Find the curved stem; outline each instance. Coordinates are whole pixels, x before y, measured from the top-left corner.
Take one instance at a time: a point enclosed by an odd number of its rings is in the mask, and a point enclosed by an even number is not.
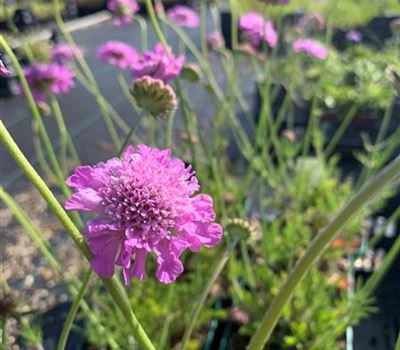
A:
[[[147,51],[148,47],[147,42],[147,36],[148,38],[147,31],[147,26],[146,22],[141,16],[137,15],[135,15],[134,18],[139,24],[141,32],[141,50],[143,51]]]
[[[1,120],[0,121],[0,139],[4,144],[11,155],[28,178],[38,190],[52,211],[57,217],[77,246],[84,255],[87,260],[91,261],[91,253],[87,244],[79,231],[70,218],[61,206],[54,195],[47,186],[39,175],[31,165],[19,148],[11,136]],[[131,309],[128,298],[118,284],[115,278],[108,279],[101,278],[102,282],[109,292],[120,309],[132,330],[134,335],[144,348],[151,350],[155,349],[153,345]]]
[[[332,220],[314,239],[309,246],[292,271],[284,284],[266,312],[256,332],[251,339],[247,349],[250,350],[258,350],[262,349],[269,338],[281,314],[284,307],[291,298],[296,288],[311,267],[325,250],[340,229],[368,202],[400,175],[400,155],[380,172],[375,178],[368,182]]]
[[[153,6],[151,0],[145,0],[145,3],[148,14],[154,30],[158,38],[163,46],[165,51],[168,51],[168,45],[165,37],[163,33],[157,20]]]
[[[64,350],[67,343],[67,340],[72,326],[76,316],[77,312],[87,288],[89,284],[90,279],[92,276],[92,270],[90,269],[85,275],[84,279],[80,289],[69,311],[65,322],[63,328],[57,347],[57,350]]]

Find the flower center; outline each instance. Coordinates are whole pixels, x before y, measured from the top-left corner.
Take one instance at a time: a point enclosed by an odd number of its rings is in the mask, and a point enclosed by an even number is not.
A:
[[[161,229],[166,230],[174,225],[174,216],[173,211],[168,201],[163,199],[157,191],[147,186],[135,186],[120,181],[119,183],[113,184],[109,187],[103,188],[99,191],[103,198],[102,204],[104,207],[104,212],[116,221],[124,226],[140,228],[147,226],[154,230]]]

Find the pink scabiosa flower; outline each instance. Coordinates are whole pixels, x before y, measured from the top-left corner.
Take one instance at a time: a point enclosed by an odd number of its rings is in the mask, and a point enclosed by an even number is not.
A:
[[[254,12],[248,12],[239,18],[239,26],[242,31],[251,41],[252,45],[257,46],[263,41],[266,41],[269,47],[273,48],[277,45],[278,39],[278,35],[271,21],[266,21],[261,14]]]
[[[115,41],[109,41],[99,47],[96,53],[96,56],[106,62],[116,66],[122,69],[132,68],[134,64],[138,61],[139,56],[135,48],[123,42]]]
[[[154,78],[160,79],[166,82],[175,79],[181,72],[185,59],[184,54],[177,57],[172,54],[170,49],[166,52],[160,42],[155,47],[154,51],[148,51],[142,54],[136,62],[134,62],[132,74],[135,79],[145,76],[150,76]]]
[[[200,23],[199,17],[197,13],[193,10],[187,6],[177,5],[167,11],[167,17],[176,24],[181,27],[194,28],[198,27]]]
[[[81,47],[67,44],[59,44],[52,48],[51,53],[51,61],[59,64],[62,65],[74,60],[83,56],[83,50]]]
[[[356,30],[350,30],[346,35],[347,40],[348,40],[353,43],[360,43],[362,40],[362,33]]]
[[[11,73],[5,66],[3,62],[0,57],[0,77],[5,77],[11,74]]]
[[[207,43],[210,48],[217,49],[225,47],[225,43],[224,39],[222,35],[218,30],[211,32],[207,37]]]
[[[140,10],[139,5],[136,0],[109,0],[107,5],[108,9],[112,12],[114,16],[113,23],[118,26],[123,26],[133,21],[133,15]]]
[[[44,102],[49,93],[59,94],[63,94],[68,92],[74,84],[73,79],[75,75],[74,71],[66,66],[53,63],[48,64],[44,63],[34,63],[24,69],[24,74],[31,89],[36,102],[39,103]]]
[[[304,38],[306,39],[296,39],[292,44],[292,48],[295,53],[305,53],[311,56],[318,58],[322,60],[326,59],[328,55],[328,50],[324,45],[317,41],[309,38]]]
[[[65,183],[74,188],[75,192],[65,203],[66,210],[77,210],[96,213],[96,217],[87,222],[84,232],[93,256],[91,263],[92,267],[100,276],[109,278],[113,275],[115,265],[121,266],[126,285],[130,285],[132,276],[144,280],[146,258],[149,253],[154,253],[157,261],[156,278],[163,283],[171,283],[183,272],[184,267],[180,259],[181,254],[187,249],[197,253],[202,246],[213,247],[220,242],[223,232],[222,227],[215,222],[212,198],[205,194],[192,195],[199,190],[198,181],[191,168],[178,159],[171,159],[171,150],[161,150],[143,145],[135,147],[129,146],[121,159],[115,158],[99,163],[94,166],[78,166]]]

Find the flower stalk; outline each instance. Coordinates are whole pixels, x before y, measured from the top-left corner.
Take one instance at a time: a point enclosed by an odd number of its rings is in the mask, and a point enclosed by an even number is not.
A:
[[[396,179],[400,174],[400,156],[398,156],[375,177],[364,185],[363,187],[350,201],[314,239],[296,265],[293,270],[266,312],[256,332],[253,336],[247,348],[249,350],[258,350],[263,349],[277,323],[284,307],[291,298],[294,293],[296,288],[311,267],[318,259],[338,232],[358,211]]]

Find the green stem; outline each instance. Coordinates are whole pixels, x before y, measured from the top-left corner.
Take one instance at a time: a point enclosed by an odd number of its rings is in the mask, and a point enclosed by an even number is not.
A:
[[[61,206],[54,195],[31,165],[19,148],[11,136],[1,120],[0,121],[0,132],[1,140],[4,144],[11,155],[28,178],[38,190],[52,211],[57,217],[72,239],[88,261],[91,261],[91,254],[88,246],[83,237],[68,215]],[[126,320],[132,329],[133,333],[144,349],[154,349],[154,347],[131,309],[127,296],[114,278],[110,279],[100,278],[114,299],[124,316]]]
[[[20,65],[17,59],[12,50],[1,34],[0,36],[0,46],[2,46],[9,57],[15,69],[19,79],[30,110],[38,128],[38,131],[44,143],[44,146],[48,154],[50,162],[56,174],[58,183],[63,192],[66,197],[70,195],[70,192],[64,182],[64,176],[58,161],[46,129],[39,111],[35,102],[33,96],[26,79],[23,73]]]
[[[221,259],[217,261],[213,268],[211,269],[212,273],[198,299],[190,313],[189,318],[189,324],[186,328],[182,341],[181,350],[185,350],[187,348],[189,340],[201,310],[213,285],[223,270],[228,260],[230,254],[237,244],[239,240],[235,239],[228,247],[226,247]]]
[[[207,2],[205,1],[201,1],[200,4],[200,17],[201,21],[200,30],[200,36],[201,46],[202,52],[204,59],[208,60],[208,56],[207,35]]]
[[[92,270],[90,269],[85,275],[83,282],[79,291],[69,311],[65,322],[63,328],[57,347],[57,350],[64,350],[67,343],[67,340],[70,332],[77,313],[79,307],[89,284],[90,279],[92,276]]]
[[[148,35],[147,34],[147,25],[145,20],[140,16],[139,15],[135,15],[134,18],[139,24],[141,31],[141,49],[142,51],[146,51],[148,50],[147,39]]]
[[[74,298],[77,296],[80,286],[80,282],[74,275],[68,276],[66,272],[57,261],[48,245],[41,236],[39,228],[34,225],[33,221],[22,209],[10,195],[1,188],[0,189],[0,198],[4,201],[7,206],[35,244],[40,252],[45,258],[50,266],[60,277],[63,282],[66,286],[71,297]],[[100,322],[98,318],[91,310],[84,300],[82,303],[82,308],[85,314],[98,329],[101,335],[106,331],[104,327]],[[106,340],[112,349],[115,350],[120,348],[116,341],[114,339],[110,333]]]
[[[383,259],[379,268],[370,276],[365,284],[362,288],[362,292],[366,295],[371,295],[379,285],[382,280],[386,275],[395,260],[400,253],[400,235],[397,235],[397,238],[392,246]]]
[[[104,121],[112,142],[116,150],[120,148],[119,138],[110,115],[109,110],[104,100],[100,98],[96,98],[99,107],[103,117]],[[71,34],[67,30],[63,21],[61,14],[59,0],[53,0],[56,10],[54,14],[56,22],[62,33],[67,43],[70,45],[77,46]],[[94,89],[95,95],[100,96],[101,93],[95,78],[89,66],[83,57],[78,55],[77,60],[79,64],[87,78],[90,82]]]
[[[125,148],[128,144],[129,143],[132,136],[139,126],[141,121],[146,113],[143,110],[135,122],[132,126],[125,139],[121,147],[118,152],[118,157],[122,157],[121,156]]]
[[[400,330],[399,332],[396,343],[395,348],[395,350],[400,350]]]
[[[336,146],[345,133],[349,126],[359,109],[359,105],[357,104],[353,104],[351,108],[350,108],[343,121],[341,122],[339,127],[335,133],[326,147],[325,153],[327,157],[328,156],[333,152]]]
[[[284,284],[266,312],[257,330],[251,339],[247,349],[250,350],[258,350],[263,349],[265,344],[269,338],[280,316],[284,307],[291,298],[296,288],[311,267],[325,250],[337,233],[359,210],[371,200],[381,191],[385,189],[388,185],[400,175],[400,156],[395,159],[378,174],[375,178],[368,182],[332,220],[323,230],[319,232],[295,266]]]
[[[151,23],[156,34],[158,38],[163,46],[165,51],[168,51],[168,45],[165,37],[163,33],[157,20],[153,6],[151,0],[145,0],[146,9],[150,18]]]

